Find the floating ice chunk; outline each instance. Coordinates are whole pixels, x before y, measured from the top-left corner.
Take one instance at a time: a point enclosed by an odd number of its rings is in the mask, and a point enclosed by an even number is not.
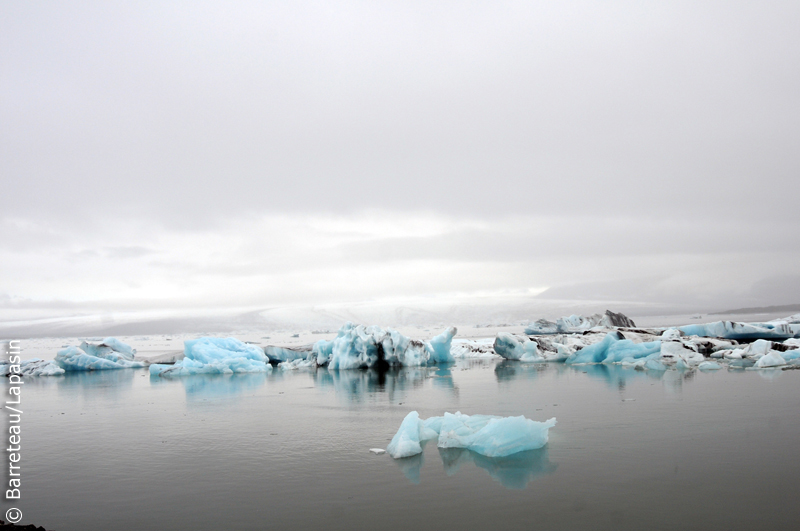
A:
[[[661,341],[655,341],[643,343],[636,343],[631,340],[624,339],[610,344],[606,352],[606,356],[601,363],[617,363],[626,358],[640,359],[654,354],[660,352],[662,343]]]
[[[312,360],[296,359],[292,361],[281,362],[276,366],[283,371],[287,371],[312,368],[316,367],[316,363]]]
[[[242,358],[266,363],[267,357],[263,350],[257,346],[243,342],[233,338],[202,337],[197,339],[184,341],[184,350],[186,358],[205,363],[209,363],[221,360],[234,359]]]
[[[669,328],[663,332],[661,338],[665,341],[679,341],[682,335],[681,331],[676,328]]]
[[[370,448],[369,451],[374,454],[377,455],[381,455],[386,453],[386,450],[379,448]]]
[[[723,357],[726,359],[742,359],[744,354],[746,353],[745,349],[734,349],[722,351]]]
[[[800,350],[796,349],[792,350],[788,350],[784,352],[781,353],[781,355],[787,362],[792,361],[799,359],[800,359]]]
[[[327,365],[332,355],[333,341],[331,340],[318,340],[312,347],[312,352],[311,357],[315,360],[318,365]]]
[[[686,335],[742,340],[755,339],[786,339],[794,337],[800,332],[800,326],[795,330],[793,325],[785,323],[745,323],[726,321],[718,321],[713,323],[682,326],[678,329]]]
[[[626,316],[620,313],[616,313],[606,310],[605,314],[596,314],[586,317],[579,315],[573,315],[559,318],[555,323],[541,319],[529,325],[525,328],[525,333],[531,335],[540,335],[564,333],[579,333],[587,330],[620,327],[635,327],[634,322]]]
[[[760,357],[765,355],[769,353],[772,349],[772,342],[764,339],[759,339],[748,345],[745,349],[746,355],[749,357]]]
[[[713,370],[718,370],[723,367],[718,363],[713,361],[705,361],[700,363],[697,368],[702,371]]]
[[[271,363],[272,362],[289,362],[297,360],[305,360],[309,358],[312,352],[312,345],[300,347],[288,347],[268,346],[264,347],[264,352]]]
[[[379,361],[378,350],[378,344],[382,342],[385,333],[377,327],[366,328],[360,325],[356,326],[351,323],[346,323],[339,331],[336,337],[333,341],[331,354],[328,364],[329,369],[354,369],[372,367]]]
[[[194,340],[185,340],[184,345],[185,357],[173,365],[150,364],[150,374],[162,376],[181,376],[195,374],[223,374],[259,372],[268,372],[273,369],[267,362],[267,357],[263,350],[257,346],[245,343],[233,338],[202,337]]]
[[[11,374],[18,374],[22,376],[56,376],[65,374],[65,370],[53,361],[47,361],[36,358],[25,360],[13,365],[6,360],[0,361],[0,376],[8,376]]]
[[[144,363],[125,359],[122,354],[112,350],[110,347],[104,345],[104,347],[89,349],[99,355],[92,355],[87,353],[82,349],[74,346],[70,346],[58,351],[55,357],[54,362],[59,366],[66,371],[115,370],[113,369],[135,368],[144,367]],[[99,347],[92,344],[91,347]]]
[[[783,344],[784,346],[792,348],[800,348],[800,339],[796,338],[792,338],[784,341]]]
[[[430,362],[440,364],[447,363],[451,363],[455,361],[450,351],[453,337],[457,334],[457,327],[450,327],[442,333],[425,342],[425,348],[428,353]]]
[[[593,344],[575,352],[567,358],[566,363],[569,364],[600,363],[607,357],[609,347],[613,344],[623,339],[619,332],[615,331],[609,333],[598,343]]]
[[[528,325],[524,330],[525,333],[531,335],[546,335],[562,333],[559,329],[559,327],[557,323],[549,321],[545,319],[540,319],[535,322]]]
[[[677,341],[662,341],[660,350],[662,363],[669,364],[678,364],[681,369],[682,365],[691,366],[696,365],[704,361],[703,355],[690,348],[684,343]]]
[[[548,430],[556,425],[556,419],[552,418],[544,422],[538,422],[519,416],[497,419],[493,418],[481,429],[476,432],[465,447],[482,455],[490,457],[503,457],[523,451],[541,448],[548,442]]]
[[[224,374],[270,372],[273,367],[267,363],[244,358],[231,358],[211,361],[207,363],[187,358],[184,359],[172,365],[151,364],[149,368],[150,375],[167,376],[183,376],[199,374]]]
[[[127,359],[131,360],[134,359],[136,353],[136,349],[116,338],[112,337],[109,337],[102,340],[101,344],[109,347],[115,351],[126,356],[130,356]]]
[[[499,332],[495,339],[493,348],[496,353],[506,359],[534,362],[539,361],[545,361],[544,357],[539,355],[537,343],[532,341],[526,337],[519,338],[507,332]]]
[[[413,340],[392,329],[384,330],[376,326],[367,327],[347,323],[338,330],[336,338],[331,341],[318,341],[312,348],[312,357],[318,365],[328,365],[328,369],[353,369],[374,367],[382,364],[392,366],[422,366],[434,363],[447,363],[455,361],[450,352],[453,337],[457,331],[455,327],[450,327],[443,333],[424,343],[420,341]]]
[[[456,359],[495,359],[498,357],[493,348],[493,339],[479,339],[475,340],[469,339],[454,339],[451,346],[451,355]]]
[[[552,418],[544,422],[538,422],[522,417],[501,417],[486,415],[469,415],[445,413],[443,417],[432,417],[422,422],[415,410],[406,416],[387,449],[392,457],[399,458],[412,456],[422,452],[421,442],[428,439],[437,438],[438,448],[464,448],[489,457],[504,457],[518,452],[540,448],[547,443],[549,429],[556,425],[556,419]]]
[[[758,359],[755,363],[754,368],[769,368],[782,366],[787,364],[786,360],[782,357],[780,352],[774,350],[770,350],[768,354],[764,355]]]
[[[408,457],[416,455],[422,452],[420,436],[420,428],[421,422],[417,411],[411,411],[404,419],[399,429],[392,439],[386,450],[392,457],[396,459]]]

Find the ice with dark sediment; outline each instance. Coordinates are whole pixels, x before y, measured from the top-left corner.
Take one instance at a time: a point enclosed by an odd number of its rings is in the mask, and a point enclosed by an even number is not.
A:
[[[556,322],[552,322],[545,319],[541,319],[528,325],[525,329],[525,333],[531,335],[542,335],[559,334],[578,333],[598,328],[605,328],[622,327],[631,328],[635,327],[635,323],[628,317],[621,313],[616,313],[606,310],[604,314],[595,314],[590,316],[572,315],[559,318]]]
[[[615,363],[643,370],[693,370],[710,358],[726,361],[729,367],[764,369],[800,364],[800,339],[791,337],[800,333],[800,314],[766,323],[743,323],[721,322],[660,329],[641,330],[632,327],[633,321],[623,315],[607,311],[604,316],[599,314],[586,318],[575,316],[560,319],[555,324],[541,320],[526,328],[527,336],[498,332],[493,346],[496,354],[506,359],[525,362],[563,361],[568,364],[603,364]],[[703,371],[722,366],[719,362],[704,364]]]
[[[381,367],[410,367],[450,363],[454,361],[451,351],[453,339],[457,332],[455,327],[448,328],[444,332],[425,342],[408,338],[396,330],[390,329],[385,330],[377,326],[356,325],[348,322],[340,328],[334,340],[320,340],[313,345],[308,360],[314,360],[317,365],[339,370]]]
[[[263,349],[269,361],[273,363],[292,362],[296,360],[307,360],[312,354],[312,345],[306,345],[308,346],[292,347],[267,346]]]
[[[22,376],[56,376],[65,374],[65,370],[53,361],[35,358],[22,361],[18,364],[11,364],[8,359],[0,361],[0,376],[9,376],[12,374],[18,374]]]

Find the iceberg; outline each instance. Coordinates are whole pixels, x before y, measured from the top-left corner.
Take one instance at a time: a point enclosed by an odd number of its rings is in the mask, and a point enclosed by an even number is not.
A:
[[[434,337],[425,344],[425,349],[428,354],[428,359],[432,362],[438,364],[451,363],[455,361],[451,353],[451,346],[453,338],[457,332],[457,327],[450,327],[442,333]]]
[[[771,339],[787,339],[800,336],[800,325],[783,322],[759,323],[744,323],[728,321],[719,321],[706,324],[686,325],[678,328],[684,335],[740,340]]]
[[[411,411],[404,419],[399,429],[392,439],[386,450],[392,457],[396,459],[414,456],[422,452],[421,443],[421,422],[417,411]]]
[[[501,332],[497,334],[494,344],[494,351],[505,359],[529,362],[542,362],[546,361],[544,357],[539,355],[538,344],[526,337],[518,338],[511,334],[506,332]]]
[[[578,333],[598,328],[635,328],[635,323],[631,319],[621,313],[616,313],[606,310],[604,314],[596,314],[586,317],[579,315],[572,315],[568,317],[561,317],[555,323],[544,319],[540,319],[534,323],[528,325],[525,329],[525,333],[531,335],[539,335],[573,333]]]
[[[786,360],[781,356],[780,352],[771,350],[768,354],[764,355],[758,359],[755,363],[754,367],[759,369],[766,368],[770,368],[783,366],[787,364]]]
[[[84,341],[80,347],[69,346],[57,352],[54,361],[58,366],[67,371],[113,370],[117,369],[145,367],[144,362],[134,361],[135,350],[114,338],[107,338],[98,344],[91,344]],[[118,351],[114,348],[123,349]]]
[[[495,353],[506,359],[524,362],[557,362],[566,360],[577,349],[586,346],[583,342],[560,336],[552,338],[517,336],[509,333],[499,332],[496,337],[493,346]]]
[[[566,364],[609,363],[619,363],[627,358],[636,359],[645,358],[661,351],[661,340],[641,343],[637,343],[628,339],[619,331],[613,331],[606,334],[602,341],[587,346],[571,354],[566,360]]]
[[[410,367],[454,362],[451,352],[453,338],[457,332],[456,327],[450,327],[441,334],[424,343],[407,337],[393,329],[384,330],[379,327],[358,325],[348,322],[339,329],[337,337],[330,341],[326,340],[317,341],[311,348],[311,353],[308,359],[313,360],[320,366],[326,365],[330,369],[354,369],[378,367]]]
[[[515,417],[502,417],[487,415],[471,415],[445,413],[443,417],[432,417],[424,421],[419,418],[418,412],[412,411],[404,419],[400,427],[387,448],[387,452],[396,459],[413,456],[422,452],[422,442],[436,438],[438,448],[464,448],[488,457],[505,457],[519,452],[541,448],[547,443],[549,430],[556,425],[556,419],[552,418],[544,422],[537,422],[521,416]]]
[[[152,364],[149,369],[151,375],[166,376],[181,376],[195,374],[223,374],[269,372],[272,368],[265,353],[260,347],[242,342],[233,338],[202,337],[194,340],[185,340],[184,345],[184,358],[173,365]]]
[[[15,368],[12,374],[19,374],[23,376],[56,376],[65,374],[65,370],[53,361],[47,361],[36,358],[22,361],[19,365],[19,373]],[[6,359],[0,362],[0,376],[9,376],[12,372],[11,365]]]
[[[264,351],[269,361],[273,363],[292,362],[296,360],[306,360],[312,355],[312,347],[310,346],[296,347],[288,347],[268,346],[264,347]]]

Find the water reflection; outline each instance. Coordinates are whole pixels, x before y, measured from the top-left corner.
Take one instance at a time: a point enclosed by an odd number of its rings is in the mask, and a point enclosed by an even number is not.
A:
[[[692,381],[696,373],[695,369],[668,369],[664,371],[656,370],[642,370],[627,366],[612,364],[575,365],[566,365],[562,363],[523,363],[516,361],[505,360],[495,365],[495,376],[498,382],[506,383],[518,380],[528,380],[540,377],[546,372],[555,372],[557,376],[567,372],[584,374],[592,379],[600,380],[613,389],[624,391],[632,381],[655,380],[661,381],[668,390],[678,393],[682,391],[682,383]]]
[[[450,369],[446,367],[415,367],[383,370],[372,369],[360,370],[336,370],[318,369],[313,376],[318,387],[331,387],[336,394],[352,402],[361,402],[375,393],[383,394],[392,402],[403,400],[409,392],[423,387],[428,379],[432,380],[433,385],[453,393],[457,392]]]
[[[188,375],[177,378],[185,388],[187,401],[196,401],[234,397],[256,390],[265,384],[267,377],[267,373],[235,373],[230,375],[218,374],[206,374]],[[174,380],[157,376],[151,376],[151,385],[175,385]]]
[[[70,395],[77,393],[84,395],[88,399],[106,401],[110,399],[116,400],[128,394],[133,385],[134,380],[137,376],[141,377],[142,371],[131,369],[120,369],[118,370],[76,371],[69,371],[57,379],[59,392]]]
[[[409,481],[413,484],[419,484],[421,480],[421,471],[424,461],[425,447],[431,441],[422,441],[421,446],[423,451],[419,454],[409,457],[398,459],[394,459],[394,461],[398,466]]]
[[[457,448],[437,448],[446,476],[453,476],[465,465],[472,463],[477,467],[486,470],[491,478],[508,489],[525,489],[529,483],[538,477],[555,472],[557,465],[549,460],[547,446],[539,449],[521,452],[505,457],[494,458],[481,455],[470,450]],[[395,462],[409,481],[414,484],[419,484],[421,479],[421,470],[424,463],[425,443],[423,443],[423,453],[414,456],[395,460]]]

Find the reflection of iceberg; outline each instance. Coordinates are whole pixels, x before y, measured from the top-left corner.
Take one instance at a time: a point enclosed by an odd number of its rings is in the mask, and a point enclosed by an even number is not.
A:
[[[344,397],[354,402],[359,402],[372,393],[381,393],[387,395],[390,401],[394,401],[404,396],[406,391],[422,386],[434,369],[425,367],[382,370],[383,371],[373,369],[352,371],[348,370],[333,370],[319,369],[312,374],[319,387],[332,387],[336,394]]]
[[[421,469],[424,463],[424,452],[420,452],[415,455],[399,459],[394,460],[408,480],[413,484],[419,484],[421,479]],[[424,442],[422,444],[422,450],[425,446]]]
[[[180,379],[186,390],[187,398],[194,400],[214,398],[221,398],[239,395],[262,387],[267,380],[267,373],[240,373],[228,375],[215,374],[211,375],[199,374]]]
[[[558,466],[549,460],[547,446],[539,449],[523,451],[504,457],[488,457],[462,448],[439,448],[445,472],[448,476],[452,476],[460,469],[461,465],[472,462],[477,466],[486,470],[493,479],[509,489],[525,489],[529,482],[540,476],[553,473]]]

